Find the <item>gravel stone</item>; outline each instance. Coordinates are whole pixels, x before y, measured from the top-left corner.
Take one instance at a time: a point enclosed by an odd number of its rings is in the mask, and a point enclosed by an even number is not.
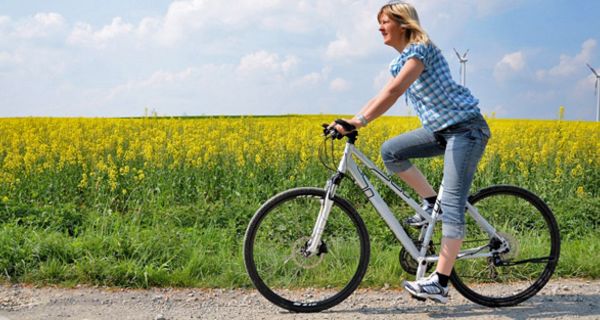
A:
[[[486,308],[468,301],[452,288],[449,303],[444,306],[430,301],[420,302],[411,298],[403,290],[396,288],[397,284],[392,283],[382,288],[360,289],[355,292],[345,301],[329,310],[314,314],[303,314],[291,313],[272,304],[253,289],[184,289],[152,288],[148,290],[79,286],[73,288],[39,287],[24,285],[0,285],[0,320],[66,319],[109,320],[139,320],[219,319],[250,320],[255,319],[276,320],[339,319],[343,320],[366,319],[462,319],[525,319],[533,317],[537,319],[600,319],[600,280],[552,279],[550,283],[537,295],[517,306],[506,308]],[[319,296],[319,289],[310,288],[308,294]]]

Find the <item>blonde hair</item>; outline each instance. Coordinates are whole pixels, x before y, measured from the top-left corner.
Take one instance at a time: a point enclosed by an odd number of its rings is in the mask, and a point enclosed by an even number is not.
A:
[[[402,1],[391,1],[381,8],[377,16],[378,23],[380,22],[382,15],[385,15],[399,23],[407,30],[406,34],[409,44],[415,43],[430,44],[431,41],[428,35],[420,25],[419,18],[416,10],[412,5]]]

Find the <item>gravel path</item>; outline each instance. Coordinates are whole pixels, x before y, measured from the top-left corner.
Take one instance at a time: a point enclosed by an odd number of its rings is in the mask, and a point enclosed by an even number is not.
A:
[[[455,291],[451,291],[451,298],[448,304],[441,305],[430,302],[419,302],[410,298],[405,291],[390,289],[359,289],[345,301],[332,309],[316,314],[294,314],[278,308],[271,304],[254,290],[204,289],[159,289],[141,290],[106,288],[79,287],[71,289],[49,287],[39,288],[17,285],[10,286],[0,285],[0,320],[55,319],[105,319],[116,320],[137,319],[164,320],[185,319],[433,319],[458,318],[483,319],[524,319],[528,318],[543,319],[600,319],[600,280],[554,279],[538,295],[516,307],[493,309],[479,306],[466,300]]]

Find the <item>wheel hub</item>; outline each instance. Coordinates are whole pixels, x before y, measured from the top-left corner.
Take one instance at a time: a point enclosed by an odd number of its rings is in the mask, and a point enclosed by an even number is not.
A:
[[[500,247],[495,250],[499,256],[502,261],[509,261],[513,259],[518,256],[519,252],[519,244],[515,238],[515,237],[508,233],[502,232],[498,232],[498,235],[503,239],[500,239]]]
[[[322,254],[327,252],[326,246],[323,241],[319,247],[319,252],[316,254],[311,254],[307,252],[308,244],[310,237],[302,237],[294,242],[292,245],[290,258],[297,266],[306,269],[311,269],[317,267],[322,261],[325,255]]]

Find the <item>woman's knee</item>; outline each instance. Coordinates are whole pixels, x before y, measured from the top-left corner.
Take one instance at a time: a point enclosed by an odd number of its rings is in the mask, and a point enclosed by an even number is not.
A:
[[[383,144],[381,148],[381,153],[382,159],[387,170],[392,174],[396,174],[403,171],[409,169],[412,165],[408,157],[404,156],[401,148],[399,151],[397,144],[393,144],[391,140],[386,140]]]
[[[385,162],[392,160],[394,160],[394,150],[392,146],[391,140],[387,140],[382,144],[380,152],[383,160]]]

